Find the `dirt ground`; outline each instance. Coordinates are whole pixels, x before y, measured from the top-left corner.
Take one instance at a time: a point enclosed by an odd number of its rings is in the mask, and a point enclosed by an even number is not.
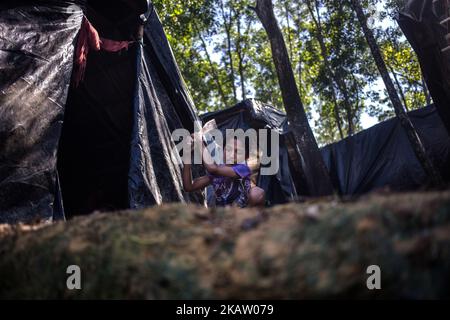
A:
[[[330,199],[316,200],[301,204],[288,204],[263,210],[227,208],[214,209],[176,204],[142,210],[92,214],[66,222],[30,226],[18,225],[0,225],[0,298],[67,298],[71,299],[106,298],[148,299],[263,298],[311,299],[316,298],[450,298],[450,191],[438,192],[394,194],[389,195],[375,194],[347,202]],[[81,270],[81,290],[67,290],[66,281],[69,276],[66,272],[69,265],[78,265]],[[366,281],[371,275],[366,272],[370,265],[380,266],[381,275],[381,290],[368,290]]]

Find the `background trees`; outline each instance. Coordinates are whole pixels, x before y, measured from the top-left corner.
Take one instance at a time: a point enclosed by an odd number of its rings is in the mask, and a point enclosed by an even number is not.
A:
[[[318,142],[323,145],[355,133],[363,128],[394,115],[392,106],[380,77],[368,46],[349,0],[273,0],[275,13],[280,24],[302,101]],[[266,32],[254,13],[248,6],[256,6],[256,0],[188,0],[181,2],[166,0],[154,0],[178,62],[198,109],[203,112],[220,109],[250,97],[271,103],[276,107],[283,108],[282,98]],[[422,77],[416,56],[392,18],[405,0],[365,0],[361,3],[402,103],[409,110],[421,107],[432,101]]]

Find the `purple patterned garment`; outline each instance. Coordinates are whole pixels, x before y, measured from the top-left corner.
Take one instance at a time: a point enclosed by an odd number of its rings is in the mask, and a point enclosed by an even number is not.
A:
[[[251,186],[250,175],[251,177],[251,171],[249,167],[245,164],[238,164],[231,167],[238,176],[238,178],[226,177],[213,175],[209,175],[215,193],[216,201],[216,206],[224,206],[231,205],[235,203],[240,207],[246,207],[248,203],[248,196]]]

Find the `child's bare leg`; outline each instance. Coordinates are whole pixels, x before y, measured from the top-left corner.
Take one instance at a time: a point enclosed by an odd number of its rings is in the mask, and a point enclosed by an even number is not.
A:
[[[265,205],[265,192],[262,188],[256,187],[252,187],[249,192],[249,206],[254,207],[261,207]]]

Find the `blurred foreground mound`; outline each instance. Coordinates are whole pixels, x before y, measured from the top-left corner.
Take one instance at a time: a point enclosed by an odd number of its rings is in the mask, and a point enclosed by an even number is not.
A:
[[[353,202],[342,203],[326,200],[303,204],[292,204],[266,209],[262,214],[254,210],[224,209],[208,210],[204,208],[179,204],[152,208],[146,210],[96,214],[77,218],[67,223],[31,227],[1,225],[0,230],[0,298],[143,298],[147,299],[198,298],[429,298],[450,297],[450,191],[442,192],[368,196]],[[66,287],[67,267],[74,264],[80,266],[82,289],[70,291]],[[378,265],[381,269],[381,290],[368,290],[366,268],[371,265]]]

